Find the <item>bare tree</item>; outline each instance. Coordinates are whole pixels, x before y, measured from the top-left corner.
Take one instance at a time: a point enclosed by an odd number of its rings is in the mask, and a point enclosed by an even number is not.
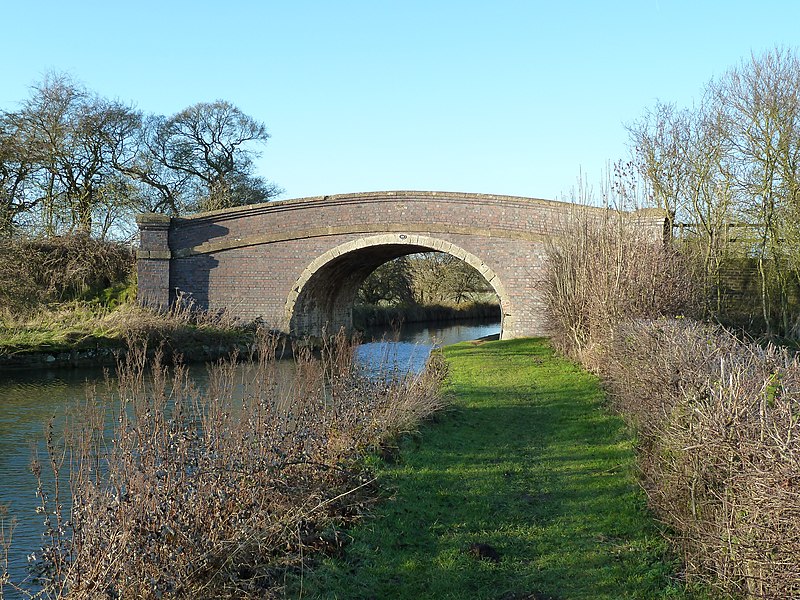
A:
[[[156,158],[156,149],[158,145],[159,130],[164,117],[147,116],[140,118],[140,124],[127,147],[120,147],[119,152],[115,154],[113,163],[115,168],[131,180],[137,191],[137,208],[143,212],[154,212],[178,215],[187,212],[186,205],[192,195],[192,174],[171,168]]]
[[[641,120],[627,127],[635,147],[640,172],[649,183],[656,204],[667,211],[673,225],[680,227],[682,241],[699,255],[705,275],[708,301],[706,313],[715,317],[721,312],[722,296],[721,274],[725,257],[730,248],[727,242],[730,224],[735,220],[731,184],[723,166],[726,153],[726,120],[716,104],[705,102],[695,109],[676,110],[672,105],[659,104]]]
[[[138,116],[126,106],[97,97],[64,75],[51,75],[33,89],[33,93],[18,112],[5,114],[6,120],[15,128],[25,149],[23,155],[37,167],[27,173],[27,184],[38,189],[39,200],[35,204],[40,210],[40,227],[46,233],[51,235],[63,230],[91,234],[96,210],[102,211],[101,220],[109,220],[108,210],[115,211],[124,204],[124,197],[108,203],[109,196],[116,188],[112,168],[112,157],[138,126]]]
[[[760,56],[753,56],[725,74],[722,80],[710,86],[728,122],[726,130],[730,151],[726,157],[727,171],[738,195],[739,210],[744,219],[752,225],[757,233],[751,252],[756,256],[761,284],[762,313],[769,333],[773,319],[772,306],[777,304],[779,329],[786,332],[794,327],[789,304],[790,287],[798,285],[799,266],[785,248],[796,248],[800,238],[786,239],[797,231],[795,227],[800,186],[798,163],[800,150],[800,61],[795,53],[779,48]]]
[[[641,173],[648,183],[656,204],[674,213],[677,223],[685,226],[683,239],[698,251],[706,276],[710,315],[719,316],[723,311],[724,270],[731,270],[731,259],[755,261],[760,287],[760,310],[767,333],[800,335],[800,310],[796,305],[800,282],[800,171],[800,62],[794,52],[779,48],[760,56],[753,56],[707,85],[701,105],[683,111],[662,103],[628,128]]]
[[[248,116],[227,101],[218,100],[212,103],[198,103],[168,118],[160,117],[153,124],[152,136],[148,137],[147,144],[152,162],[185,176],[197,185],[192,210],[210,210],[266,201],[281,192],[276,186],[253,174],[253,159],[259,155],[250,146],[254,143],[264,144],[270,137],[264,124]]]
[[[31,189],[30,180],[32,175],[38,167],[31,159],[29,150],[25,143],[15,123],[4,115],[0,115],[0,237],[10,237],[18,224],[17,219],[32,209],[39,202],[39,196]]]
[[[472,267],[454,256],[444,253],[432,252],[415,255],[409,258],[410,271],[415,296],[418,303],[423,304],[461,303],[475,299],[476,294],[482,294],[492,289],[481,274]]]
[[[376,305],[386,304],[391,305],[408,305],[414,303],[414,297],[413,286],[407,257],[403,256],[392,260],[380,266],[367,277],[358,290],[358,301],[363,304]]]
[[[50,74],[33,87],[30,95],[15,112],[0,112],[0,236],[9,236],[15,228],[25,227],[28,233],[50,236],[65,233],[78,233],[103,237],[128,232],[134,212],[159,212],[176,215],[257,203],[271,199],[283,191],[274,184],[255,174],[253,160],[259,155],[252,146],[265,143],[269,137],[265,126],[226,101],[196,104],[170,117],[148,116],[117,101],[105,100],[63,74]]]

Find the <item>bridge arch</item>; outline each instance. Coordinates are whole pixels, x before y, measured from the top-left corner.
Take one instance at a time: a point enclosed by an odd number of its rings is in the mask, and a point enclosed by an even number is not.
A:
[[[283,329],[295,335],[320,335],[324,326],[331,330],[352,328],[352,307],[357,291],[367,276],[382,264],[402,256],[425,252],[440,252],[452,255],[476,269],[487,281],[499,298],[501,309],[501,338],[508,320],[513,320],[513,303],[502,281],[491,267],[479,257],[448,241],[430,236],[416,234],[390,233],[361,238],[343,243],[325,252],[310,263],[299,276],[286,301],[283,320]]]

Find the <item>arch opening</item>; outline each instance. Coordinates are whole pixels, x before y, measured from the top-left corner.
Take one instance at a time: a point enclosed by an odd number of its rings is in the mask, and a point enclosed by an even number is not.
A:
[[[370,329],[374,332],[388,328],[399,318],[404,324],[419,321],[446,322],[468,320],[501,321],[500,299],[483,276],[475,268],[453,255],[442,252],[426,252],[406,255],[382,264],[369,275],[358,288],[353,307],[353,324],[356,329]]]
[[[305,269],[294,286],[286,303],[284,319],[284,330],[295,336],[319,337],[325,331],[335,331],[342,327],[348,330],[353,328],[352,311],[357,292],[366,278],[380,266],[399,257],[415,254],[434,252],[449,254],[471,266],[484,278],[499,300],[501,316],[501,338],[503,337],[507,322],[512,317],[512,307],[504,287],[492,269],[480,259],[459,247],[442,240],[419,235],[385,234],[352,241],[333,248],[316,259]]]

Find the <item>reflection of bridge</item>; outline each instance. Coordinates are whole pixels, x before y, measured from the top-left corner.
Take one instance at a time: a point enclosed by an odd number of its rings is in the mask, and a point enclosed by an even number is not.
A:
[[[538,199],[479,194],[398,191],[350,194],[273,202],[178,218],[149,214],[138,217],[142,245],[138,253],[139,298],[146,305],[166,307],[181,293],[188,294],[202,308],[225,311],[246,319],[260,317],[277,328],[296,335],[319,335],[326,324],[329,330],[352,326],[351,304],[361,283],[376,267],[396,257],[419,252],[439,251],[454,255],[476,268],[496,291],[502,307],[502,338],[545,335],[547,327],[542,295],[547,238],[558,234],[574,205]],[[660,235],[664,230],[664,215],[643,211],[636,220]]]

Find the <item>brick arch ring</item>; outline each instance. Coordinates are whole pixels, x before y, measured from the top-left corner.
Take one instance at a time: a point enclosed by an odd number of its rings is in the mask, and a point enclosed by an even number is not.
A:
[[[393,246],[406,245],[410,246],[408,254],[429,251],[441,252],[454,256],[476,269],[487,281],[499,298],[502,318],[501,332],[505,332],[506,320],[511,303],[506,288],[495,272],[481,259],[460,247],[444,240],[423,235],[395,233],[370,236],[346,242],[325,252],[312,261],[303,271],[292,288],[285,305],[282,329],[290,333],[291,322],[296,310],[297,304],[308,284],[318,272],[333,261],[350,253],[374,246]]]

